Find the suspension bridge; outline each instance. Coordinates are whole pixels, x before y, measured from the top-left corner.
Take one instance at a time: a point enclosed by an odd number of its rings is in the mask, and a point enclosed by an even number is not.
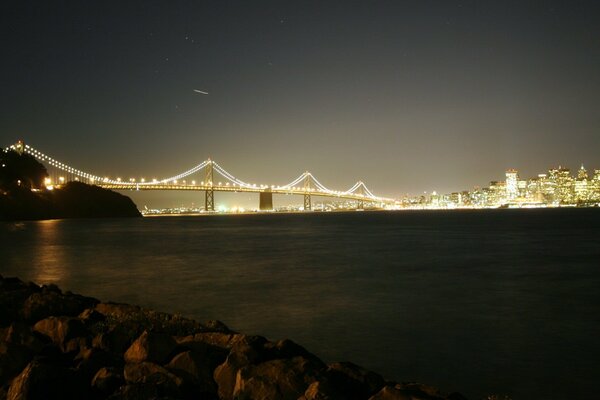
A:
[[[49,177],[46,182],[46,186],[59,186],[71,181],[79,181],[112,190],[160,190],[201,191],[205,192],[205,211],[215,211],[215,192],[236,192],[259,193],[259,209],[264,210],[273,210],[273,194],[292,195],[303,196],[305,211],[312,210],[312,196],[327,197],[355,201],[358,209],[362,209],[367,205],[378,207],[384,207],[395,203],[394,199],[382,197],[374,195],[362,181],[358,181],[351,187],[344,191],[331,189],[325,186],[311,173],[306,171],[290,182],[283,185],[261,185],[240,180],[228,172],[215,161],[210,159],[205,160],[185,171],[169,177],[160,179],[130,178],[126,180],[93,174],[73,167],[47,155],[31,146],[20,141],[6,149],[31,155],[47,167]]]

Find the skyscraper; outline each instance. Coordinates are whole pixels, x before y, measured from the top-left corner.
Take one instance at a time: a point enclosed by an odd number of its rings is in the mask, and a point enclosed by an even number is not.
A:
[[[519,193],[518,180],[518,171],[514,169],[510,169],[506,171],[506,196],[508,201],[514,200],[518,197]]]

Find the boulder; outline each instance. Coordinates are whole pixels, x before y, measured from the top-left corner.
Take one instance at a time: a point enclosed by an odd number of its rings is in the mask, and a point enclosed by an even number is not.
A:
[[[154,399],[158,399],[160,395],[159,393],[159,389],[156,385],[150,384],[128,384],[120,387],[117,392],[107,398],[109,400],[131,400]]]
[[[236,342],[242,339],[245,335],[234,333],[208,332],[202,332],[191,335],[175,338],[177,343],[182,346],[192,349],[198,344],[201,346],[209,345],[228,350],[234,346]]]
[[[213,377],[213,370],[211,360],[203,357],[198,353],[193,350],[189,350],[176,355],[165,367],[173,373],[183,379],[186,384],[192,388],[194,392],[217,394],[217,387]]]
[[[5,326],[13,322],[21,319],[21,310],[26,299],[34,293],[42,290],[36,285],[31,283],[27,284],[16,278],[0,278],[0,326]]]
[[[87,333],[87,331],[82,322],[78,318],[62,317],[49,317],[37,322],[33,327],[34,331],[38,332],[50,338],[51,341],[65,351],[70,350],[78,350],[73,348],[73,344],[67,346],[67,342],[73,339],[85,337]],[[79,347],[79,342],[76,342],[76,346]]]
[[[369,400],[413,400],[409,395],[398,389],[392,386],[385,386],[376,394],[369,398]]]
[[[128,318],[132,315],[137,314],[141,312],[141,307],[127,304],[115,303],[108,302],[110,303],[99,303],[95,305],[95,310],[106,317],[107,316],[112,317],[117,319]]]
[[[22,345],[30,349],[34,353],[38,353],[47,341],[43,340],[44,337],[35,332],[27,325],[21,322],[13,322],[6,331],[5,340],[10,343]]]
[[[328,365],[327,372],[328,377],[335,386],[342,388],[347,399],[366,399],[380,391],[385,384],[383,377],[377,374],[350,362],[339,362]]]
[[[126,363],[124,370],[124,377],[127,383],[132,384],[147,384],[154,385],[162,396],[166,395],[175,397],[179,397],[182,394],[180,389],[183,383],[182,379],[168,371],[168,370],[157,364],[149,362]]]
[[[63,295],[58,289],[43,287],[40,292],[31,294],[23,304],[22,315],[25,320],[31,322],[35,322],[51,316],[69,316],[74,317],[78,315],[87,308],[93,307],[99,301],[95,299],[69,293]]]
[[[103,396],[107,396],[115,392],[119,387],[125,383],[123,376],[119,371],[119,370],[113,367],[104,367],[99,369],[92,379],[91,384],[93,390]]]
[[[268,359],[287,359],[300,356],[313,361],[324,368],[325,364],[317,357],[308,351],[303,347],[288,339],[284,339],[276,342],[270,342],[265,344],[265,351],[266,349]]]
[[[89,326],[103,321],[107,318],[102,314],[94,309],[90,308],[83,310],[78,316],[78,320],[79,319],[87,326]]]
[[[159,333],[144,331],[133,343],[125,353],[124,358],[126,362],[141,362],[146,361],[155,362],[159,364],[163,364],[169,360],[176,347],[176,342],[170,335]]]
[[[78,372],[88,381],[94,377],[99,370],[106,368],[123,367],[123,360],[115,354],[96,348],[83,348],[73,360]]]
[[[315,381],[309,385],[303,396],[297,400],[345,400],[350,399],[343,390],[343,388],[338,387],[326,381]]]
[[[264,337],[256,336],[246,336],[244,335],[236,340],[229,353],[225,361],[214,370],[213,376],[218,388],[218,394],[221,399],[232,399],[237,377],[238,370],[246,366],[264,361],[266,354],[264,346],[268,342]]]
[[[96,335],[92,340],[92,346],[98,348],[117,353],[124,353],[130,346],[134,338],[131,337],[128,331],[120,326],[113,327],[110,327],[105,331]]]
[[[393,386],[388,385],[383,388],[376,394],[369,399],[371,400],[449,400],[450,398],[443,395],[438,389],[418,383],[401,383]],[[453,398],[457,398],[455,396],[460,394],[452,394]]]
[[[304,395],[310,384],[322,377],[320,364],[311,360],[301,357],[295,357],[291,359],[282,359],[267,361],[256,365],[252,365],[241,368],[238,372],[236,377],[236,381],[233,393],[233,398],[295,400]]]
[[[24,367],[28,364],[32,357],[32,352],[24,346],[10,342],[2,341],[0,344],[0,386],[6,383],[15,376],[22,371]]]
[[[7,394],[7,400],[31,400],[62,399],[74,399],[89,398],[89,393],[86,384],[77,379],[73,372],[65,368],[54,365],[49,365],[33,361],[27,365],[24,369],[12,382]]]

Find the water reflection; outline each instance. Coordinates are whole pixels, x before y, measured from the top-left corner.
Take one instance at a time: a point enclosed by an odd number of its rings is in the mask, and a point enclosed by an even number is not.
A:
[[[34,234],[37,240],[32,251],[32,280],[39,284],[45,284],[63,282],[67,280],[70,269],[67,262],[67,255],[63,238],[63,231],[60,226],[60,221],[56,220],[49,220],[35,223],[29,228],[35,231]]]

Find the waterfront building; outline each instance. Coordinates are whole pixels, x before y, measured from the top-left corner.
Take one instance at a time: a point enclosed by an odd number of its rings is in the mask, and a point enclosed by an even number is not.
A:
[[[488,206],[499,206],[506,203],[506,183],[499,181],[492,181],[489,186],[490,192],[488,198]]]
[[[586,201],[590,200],[589,181],[587,170],[586,170],[582,164],[579,170],[577,178],[574,183],[574,188],[575,200],[579,202]]]
[[[572,177],[568,168],[564,168],[560,166],[558,169],[551,170],[551,176],[554,176],[556,186],[555,195],[555,201],[556,201],[562,204],[571,204],[574,200],[574,181]]]
[[[591,193],[590,195],[590,199],[594,201],[600,202],[600,169],[596,169],[594,172],[594,175],[591,181],[590,188]]]
[[[512,201],[516,199],[519,195],[518,178],[518,171],[514,169],[510,169],[506,171],[506,179],[505,183],[506,193],[506,198],[508,201]]]

